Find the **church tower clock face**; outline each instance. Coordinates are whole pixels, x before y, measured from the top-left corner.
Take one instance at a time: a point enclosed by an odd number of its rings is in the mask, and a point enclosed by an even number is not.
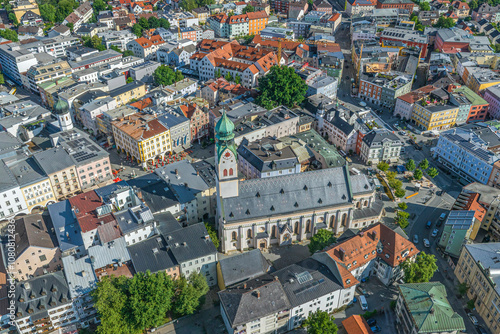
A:
[[[232,158],[232,155],[230,151],[228,150],[226,150],[222,157],[223,159],[227,161],[228,160]]]

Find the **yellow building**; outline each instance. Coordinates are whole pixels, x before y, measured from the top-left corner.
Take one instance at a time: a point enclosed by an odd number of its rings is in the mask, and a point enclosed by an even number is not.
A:
[[[247,14],[249,21],[249,35],[257,35],[261,33],[259,32],[265,28],[266,28],[268,20],[268,14],[264,11],[258,11],[256,12],[251,12],[247,13]]]
[[[483,243],[481,244],[465,244],[462,248],[458,262],[454,272],[460,283],[466,283],[469,288],[467,292],[467,296],[469,300],[474,300],[475,309],[479,315],[484,321],[491,333],[500,333],[500,263],[497,258],[500,253],[500,243]]]
[[[456,106],[444,104],[431,103],[421,100],[414,104],[412,116],[411,118],[414,123],[422,129],[427,131],[432,130],[442,130],[450,128],[454,125],[457,117],[459,108]]]
[[[18,0],[16,5],[13,9],[14,14],[15,14],[18,21],[19,22],[20,22],[22,17],[27,11],[31,11],[35,13],[36,14],[40,15],[40,13],[38,5],[34,0],[30,1],[26,0],[20,0],[19,2]]]
[[[132,115],[124,117],[112,122],[112,128],[114,140],[116,144],[117,149],[122,150],[128,155],[140,162],[144,162],[163,155],[171,151],[171,141],[169,129],[159,121],[153,115],[141,113],[137,113]]]
[[[115,89],[109,92],[109,95],[114,98],[117,103],[117,108],[128,103],[134,99],[140,99],[146,95],[146,85],[138,81],[133,82],[125,85]]]
[[[464,72],[463,78],[467,86],[476,93],[480,94],[479,93],[489,87],[494,86],[500,84],[500,74],[497,73],[488,68],[472,67],[466,67],[467,75],[465,69]]]
[[[17,180],[27,205],[27,209],[30,213],[35,208],[43,208],[56,201],[50,181],[48,177],[33,157],[22,160],[15,159],[9,161],[5,161],[8,167]]]
[[[55,104],[57,101],[58,92],[66,88],[78,83],[70,77],[62,77],[60,78],[48,81],[38,84],[38,88],[42,101],[42,103],[46,106],[51,110],[53,109]]]

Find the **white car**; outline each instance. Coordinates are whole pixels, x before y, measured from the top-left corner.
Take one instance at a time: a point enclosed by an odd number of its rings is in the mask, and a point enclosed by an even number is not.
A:
[[[426,247],[430,247],[430,243],[428,239],[423,239],[424,246]]]
[[[415,234],[413,238],[413,243],[416,244],[418,243],[419,239],[418,240],[418,235]]]
[[[431,235],[432,237],[436,237],[439,232],[440,231],[436,228],[437,229],[434,229]]]

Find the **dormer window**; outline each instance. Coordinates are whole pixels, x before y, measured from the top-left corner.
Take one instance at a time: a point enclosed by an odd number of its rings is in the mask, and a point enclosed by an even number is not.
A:
[[[351,264],[348,264],[347,267],[349,270],[351,268]]]
[[[368,258],[368,254],[367,253],[364,257],[366,260]]]
[[[346,281],[346,284],[350,284],[351,282],[350,278],[349,280],[348,278]]]
[[[355,262],[354,260],[352,264],[354,265],[358,264],[357,263],[356,259]]]

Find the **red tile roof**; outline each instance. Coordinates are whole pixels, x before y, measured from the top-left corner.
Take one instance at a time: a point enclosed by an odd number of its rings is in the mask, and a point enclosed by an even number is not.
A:
[[[437,88],[431,85],[427,85],[409,93],[399,96],[398,99],[400,99],[410,104],[413,104],[423,98],[427,95],[434,90],[438,89]]]
[[[352,316],[342,321],[342,324],[347,334],[373,334],[373,333],[370,327],[365,319],[360,315],[352,315]]]
[[[98,217],[96,209],[104,204],[99,197],[94,191],[90,191],[85,193],[79,194],[69,199],[70,204],[74,211],[77,220],[79,224],[81,229],[84,233],[95,229],[103,223],[104,224],[111,222],[115,220],[112,214],[108,214],[100,217]]]
[[[195,105],[197,104],[190,105],[192,104],[188,104],[186,105],[182,105],[179,107],[182,112],[183,112],[184,116],[188,118],[189,119],[191,119],[193,115],[196,111],[197,106]]]
[[[141,111],[145,108],[151,105],[152,103],[152,99],[150,98],[145,98],[143,99],[138,101],[130,104],[130,106],[134,107],[138,109]]]
[[[343,284],[349,284],[346,279],[350,279],[350,284],[353,285],[353,279],[345,272],[351,272],[355,269],[363,266],[370,261],[378,257],[391,266],[395,267],[408,258],[411,258],[419,252],[415,245],[410,241],[381,223],[378,223],[360,232],[355,236],[337,244],[328,249],[324,250],[337,264],[339,270],[345,270],[341,273],[343,280]],[[380,242],[383,247],[381,251],[377,251],[377,246]]]
[[[327,21],[333,22],[336,21],[340,18],[340,14],[338,13],[334,13],[331,18]]]
[[[250,20],[266,18],[268,18],[268,13],[267,15],[266,11],[262,10],[263,11],[250,12],[246,14]]]

